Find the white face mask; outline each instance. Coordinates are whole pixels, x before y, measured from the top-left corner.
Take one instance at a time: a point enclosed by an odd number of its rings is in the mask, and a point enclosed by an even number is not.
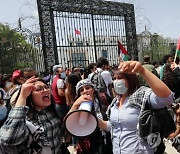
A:
[[[65,72],[61,72],[63,73],[60,73],[61,78],[64,79],[66,78],[66,76]]]
[[[125,81],[122,79],[118,80],[115,80],[113,81],[114,87],[115,92],[118,94],[126,94],[128,90],[128,89],[125,85]]]

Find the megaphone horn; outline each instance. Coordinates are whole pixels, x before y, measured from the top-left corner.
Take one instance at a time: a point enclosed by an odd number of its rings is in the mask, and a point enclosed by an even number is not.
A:
[[[71,135],[80,137],[87,136],[94,132],[96,130],[98,123],[98,121],[95,115],[92,114],[94,113],[91,113],[92,106],[92,102],[90,100],[89,102],[85,102],[81,103],[81,104],[78,110],[72,112],[67,115],[66,114],[65,121],[65,126],[67,130]]]

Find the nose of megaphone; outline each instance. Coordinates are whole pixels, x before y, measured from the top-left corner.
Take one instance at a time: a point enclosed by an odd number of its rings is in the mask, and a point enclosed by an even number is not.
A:
[[[85,136],[89,135],[94,132],[97,127],[98,121],[97,123],[97,119],[91,112],[92,106],[92,102],[84,102],[80,105],[79,109],[68,114],[65,118],[65,126],[68,132],[73,135],[76,136]]]

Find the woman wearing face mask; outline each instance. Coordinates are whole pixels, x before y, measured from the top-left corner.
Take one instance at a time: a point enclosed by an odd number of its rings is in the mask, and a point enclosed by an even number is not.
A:
[[[117,95],[112,102],[113,105],[110,105],[109,111],[109,115],[108,121],[104,121],[100,119],[98,120],[100,128],[107,131],[111,131],[112,140],[113,148],[113,153],[116,154],[138,154],[136,153],[143,154],[154,154],[156,149],[151,148],[146,141],[142,141],[138,135],[138,120],[140,113],[140,108],[136,107],[135,108],[136,104],[143,103],[147,102],[148,97],[150,97],[151,107],[154,108],[162,108],[165,106],[170,105],[173,101],[173,94],[166,85],[153,74],[145,68],[144,68],[140,62],[134,61],[127,61],[120,64],[118,69],[114,71],[114,89]],[[143,77],[150,87],[150,88],[144,86],[140,87],[139,81],[136,75],[136,73]]]

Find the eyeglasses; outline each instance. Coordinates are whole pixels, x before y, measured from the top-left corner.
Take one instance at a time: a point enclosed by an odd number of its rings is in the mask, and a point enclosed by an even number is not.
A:
[[[45,86],[37,86],[35,90],[37,92],[43,92],[45,90],[49,90],[49,86],[47,85],[43,85]]]

